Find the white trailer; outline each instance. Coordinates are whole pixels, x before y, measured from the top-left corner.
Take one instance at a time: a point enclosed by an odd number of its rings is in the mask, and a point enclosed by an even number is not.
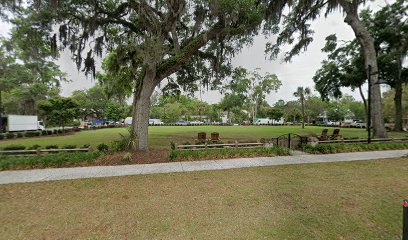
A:
[[[24,131],[29,131],[44,130],[45,128],[42,121],[38,121],[38,116],[32,115],[8,115],[7,120],[7,129],[9,132]]]

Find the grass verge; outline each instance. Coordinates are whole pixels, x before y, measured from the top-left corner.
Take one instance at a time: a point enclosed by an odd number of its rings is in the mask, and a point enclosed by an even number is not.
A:
[[[88,152],[66,153],[50,154],[38,156],[12,156],[0,155],[0,170],[21,169],[29,169],[40,168],[55,167],[74,166],[79,163],[83,163],[85,162],[91,166],[94,160],[102,155],[102,153],[97,151],[92,152]]]
[[[259,148],[249,148],[245,149],[235,148],[213,149],[201,150],[171,150],[169,157],[171,161],[199,160],[206,159],[224,159],[229,158],[252,157],[265,157],[278,156],[289,155],[289,149],[280,147],[276,147],[268,148],[261,147]]]
[[[370,144],[362,143],[351,143],[343,144],[339,143],[331,144],[320,144],[313,146],[307,144],[302,146],[303,151],[308,153],[315,154],[328,154],[333,153],[356,152],[364,151],[387,150],[395,150],[408,149],[408,143],[399,142],[401,143],[374,143]]]
[[[214,171],[162,174],[58,181],[22,184],[0,185],[0,234],[2,239],[279,239],[401,239],[402,215],[401,199],[408,197],[408,171],[407,158],[353,162],[307,164]]]

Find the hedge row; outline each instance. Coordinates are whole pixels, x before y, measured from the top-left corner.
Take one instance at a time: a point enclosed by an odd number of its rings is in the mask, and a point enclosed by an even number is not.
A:
[[[197,151],[195,150],[171,150],[169,156],[170,160],[174,161],[183,160],[214,159],[238,158],[243,157],[258,157],[265,156],[263,157],[279,156],[283,156],[290,155],[288,148],[279,147],[275,147],[269,148],[259,147],[261,148],[245,148],[247,149],[238,148],[211,149]]]
[[[10,145],[0,148],[0,149],[5,151],[12,150],[35,150],[39,148],[46,149],[58,149],[59,147],[60,146],[53,144],[51,145],[47,145],[43,147],[42,146],[37,144],[27,147],[23,145],[15,144],[17,145]],[[69,144],[61,146],[61,149],[76,149],[77,147],[77,145]],[[90,144],[86,144],[84,145],[79,147],[82,148],[89,148],[90,146]]]
[[[30,137],[47,136],[61,134],[70,132],[75,130],[69,129],[63,129],[65,130],[59,129],[60,130],[54,129],[56,130],[46,130],[40,131],[20,132],[16,132],[0,133],[0,140],[6,139],[10,139],[27,137],[29,138]]]
[[[345,143],[323,144],[319,144],[314,146],[307,144],[302,146],[303,151],[313,154],[327,154],[334,153],[355,152],[366,151],[385,150],[389,150],[408,149],[408,143],[404,142],[397,142],[395,143],[374,143],[370,144],[364,143]]]
[[[64,153],[52,154],[46,155],[36,156],[28,156],[20,157],[14,156],[0,155],[0,170],[21,169],[44,168],[48,167],[52,167],[73,166],[78,163],[85,162],[90,165],[97,158],[104,154],[98,151],[93,152],[86,152]]]

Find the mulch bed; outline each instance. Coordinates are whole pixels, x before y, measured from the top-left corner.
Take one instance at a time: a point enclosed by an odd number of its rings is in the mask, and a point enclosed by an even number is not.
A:
[[[170,151],[166,150],[150,150],[152,151],[144,152],[132,152],[132,159],[129,161],[124,161],[122,160],[125,153],[126,152],[120,152],[116,153],[108,154],[95,160],[94,161],[92,165],[104,166],[115,165],[139,164],[143,164],[160,163],[171,162],[168,156]]]

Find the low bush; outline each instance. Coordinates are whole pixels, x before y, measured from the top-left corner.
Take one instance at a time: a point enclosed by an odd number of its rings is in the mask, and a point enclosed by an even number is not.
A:
[[[387,150],[408,149],[408,143],[402,142],[396,142],[394,143],[374,143],[370,144],[362,143],[348,143],[326,144],[319,144],[314,146],[306,144],[302,146],[303,151],[308,153],[315,154],[327,154],[332,153],[355,152],[364,151]]]
[[[171,150],[175,150],[176,148],[176,143],[172,141],[170,143]]]
[[[49,135],[48,134],[46,130],[42,130],[41,133],[42,137],[43,136]]]
[[[92,152],[85,152],[66,153],[50,154],[38,156],[28,156],[20,157],[14,156],[0,155],[0,170],[19,169],[26,169],[39,168],[52,167],[71,166],[82,162],[86,162],[87,164],[91,164],[94,160],[103,154],[99,152],[96,151]]]
[[[58,145],[54,145],[56,144],[52,145],[49,145],[45,146],[45,149],[58,149],[59,148]]]
[[[18,132],[16,136],[17,138],[21,138],[25,135],[21,132]]]
[[[89,144],[85,144],[80,148],[88,148],[92,145]]]
[[[53,133],[53,131],[51,130],[47,130],[47,135],[52,135]]]
[[[126,152],[122,158],[122,161],[126,162],[130,162],[132,159],[132,154],[129,152],[127,152],[127,154]]]
[[[25,137],[31,137],[40,136],[41,132],[37,131],[29,131],[31,132],[26,132],[25,135]]]
[[[64,144],[63,149],[73,149],[77,148],[77,145],[65,145]]]
[[[35,150],[41,147],[40,145],[36,144],[32,145],[33,146],[26,148],[29,150]]]
[[[16,135],[13,133],[6,133],[6,138],[9,139],[13,139]]]
[[[7,151],[8,150],[24,150],[27,148],[23,145],[9,145],[2,148],[2,149]]]
[[[59,129],[57,130],[58,134],[62,134],[63,132],[63,130],[61,129]]]
[[[53,132],[53,134],[58,134],[58,130],[56,129],[54,129]]]
[[[124,135],[122,134],[118,134],[120,135],[120,139],[111,143],[111,150],[114,151],[126,151],[130,149],[133,140],[131,139],[132,133],[130,127],[128,130],[129,134]]]
[[[0,140],[3,140],[5,138],[4,134],[0,133]]]
[[[246,157],[269,156],[281,156],[290,155],[289,149],[280,147],[276,147],[268,148],[261,147],[259,148],[226,148],[220,149],[186,150],[171,150],[169,156],[170,160],[174,161],[179,160],[188,160],[211,159],[218,159],[233,158]]]
[[[102,152],[106,152],[109,151],[109,146],[106,144],[102,143],[97,146],[98,151]]]

